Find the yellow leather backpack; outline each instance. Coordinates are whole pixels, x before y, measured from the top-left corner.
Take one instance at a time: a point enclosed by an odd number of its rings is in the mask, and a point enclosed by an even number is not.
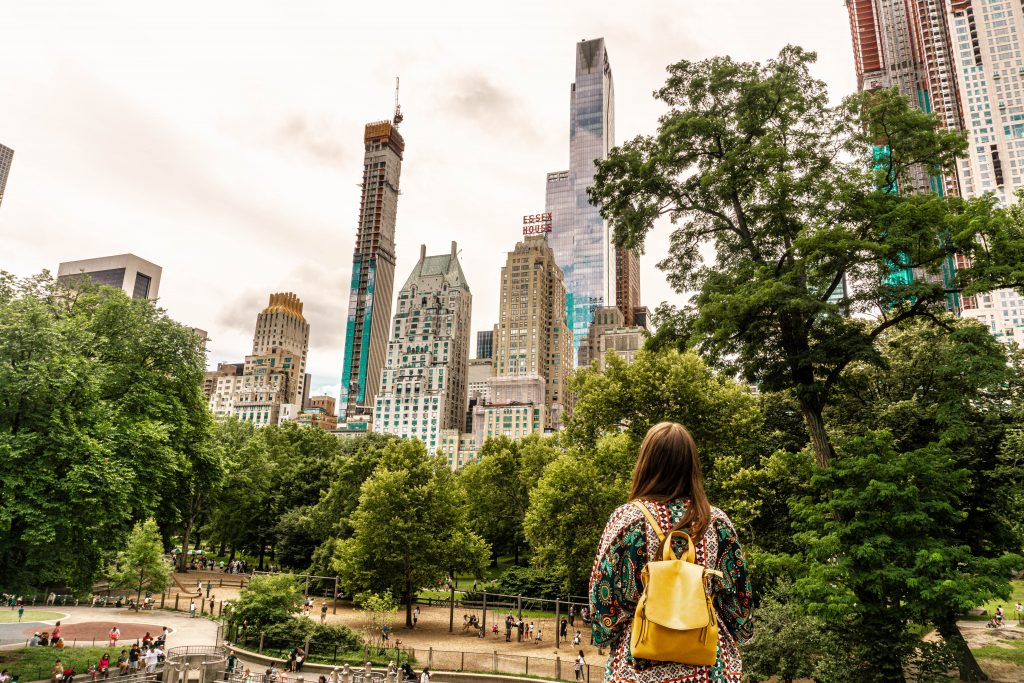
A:
[[[632,625],[630,651],[634,658],[694,665],[715,665],[717,656],[718,626],[712,598],[706,594],[705,581],[708,573],[722,577],[721,572],[696,564],[694,544],[689,535],[681,531],[672,531],[668,540],[655,518],[643,503],[634,500],[634,505],[640,509],[663,544],[662,560],[649,561],[640,574],[645,589],[638,602]],[[672,536],[679,536],[687,540],[687,549],[681,557],[677,557],[672,547]]]

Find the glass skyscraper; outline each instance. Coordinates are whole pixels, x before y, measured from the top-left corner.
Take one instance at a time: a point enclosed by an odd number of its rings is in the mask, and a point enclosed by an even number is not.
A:
[[[564,274],[568,323],[573,333],[574,357],[587,333],[596,308],[616,305],[616,256],[608,225],[601,216],[599,208],[590,204],[587,191],[594,181],[595,161],[606,158],[614,142],[614,94],[612,74],[603,38],[576,43],[576,78],[570,89],[570,170],[548,173],[546,187],[546,211],[552,214],[552,230],[549,243]]]

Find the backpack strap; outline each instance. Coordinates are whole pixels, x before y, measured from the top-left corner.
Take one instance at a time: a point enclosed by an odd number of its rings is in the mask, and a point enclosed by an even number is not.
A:
[[[641,511],[655,532],[659,541],[659,544],[664,542],[665,535],[656,519],[647,507],[640,500],[635,500],[631,503]]]

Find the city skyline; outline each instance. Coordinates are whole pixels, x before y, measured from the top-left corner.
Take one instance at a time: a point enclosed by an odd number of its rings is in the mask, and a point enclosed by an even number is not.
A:
[[[752,1],[714,7],[641,8],[624,18],[614,2],[570,3],[554,8],[531,2],[500,17],[462,2],[439,9],[400,4],[390,13],[391,33],[364,35],[368,27],[383,30],[382,20],[371,10],[314,5],[302,16],[258,4],[245,6],[246,22],[234,22],[240,6],[217,6],[196,23],[186,2],[176,20],[122,2],[101,10],[66,7],[56,17],[42,4],[10,11],[12,39],[0,47],[0,56],[11,68],[0,91],[15,106],[5,113],[0,139],[19,153],[0,213],[0,232],[8,243],[0,267],[23,276],[84,255],[131,252],[165,267],[161,303],[178,321],[210,330],[209,365],[240,359],[249,345],[252,320],[270,291],[294,291],[305,303],[313,334],[309,356],[315,394],[338,389],[350,276],[362,159],[359,136],[366,121],[376,120],[391,107],[395,74],[402,76],[403,135],[414,142],[406,156],[396,237],[397,272],[409,272],[422,242],[435,254],[457,239],[469,281],[479,283],[474,298],[473,327],[484,330],[497,321],[499,291],[491,288],[509,243],[516,239],[522,215],[543,207],[543,173],[566,166],[566,88],[575,65],[572,45],[584,38],[604,37],[613,56],[616,82],[616,142],[653,130],[662,107],[650,97],[672,62],[728,53],[736,59],[768,59],[789,41],[818,50],[821,60],[814,73],[828,82],[835,99],[854,91],[848,18],[844,7],[804,0],[773,8]],[[681,302],[654,265],[667,250],[667,223],[649,240],[642,277],[643,303]],[[273,269],[257,266],[277,239],[290,243],[275,253]],[[520,45],[516,60],[491,47],[500,43]]]

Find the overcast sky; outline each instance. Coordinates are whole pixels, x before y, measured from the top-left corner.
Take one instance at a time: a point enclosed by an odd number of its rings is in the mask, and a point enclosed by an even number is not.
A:
[[[568,93],[574,70],[574,42],[605,36],[615,82],[617,143],[653,131],[662,108],[650,97],[671,62],[723,54],[744,60],[764,60],[791,42],[819,52],[817,72],[838,99],[855,88],[848,22],[843,0],[658,0],[654,2],[551,0],[496,3],[446,0],[385,2],[225,0],[164,3],[81,0],[0,0],[0,141],[16,151],[0,215],[0,269],[26,276],[71,260],[130,252],[164,267],[159,301],[177,321],[210,331],[209,362],[240,361],[250,350],[255,318],[273,291],[294,291],[303,301],[311,329],[310,369],[316,390],[337,394],[361,174],[363,125],[392,115],[394,76],[400,75],[406,149],[398,210],[396,295],[425,242],[429,253],[445,253],[456,239],[473,295],[473,330],[490,329],[497,316],[499,268],[521,234],[521,216],[544,210],[545,172],[568,169]],[[642,264],[642,303],[681,300],[654,266],[667,249],[667,225],[651,237]]]

